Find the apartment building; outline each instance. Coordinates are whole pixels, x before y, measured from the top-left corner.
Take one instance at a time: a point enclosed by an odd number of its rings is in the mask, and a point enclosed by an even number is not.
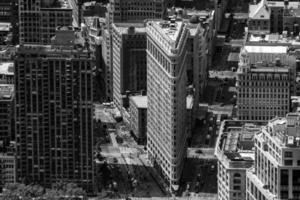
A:
[[[15,106],[16,135],[17,147],[17,180],[22,181],[23,179],[33,182],[37,182],[46,187],[51,187],[52,183],[63,180],[77,183],[79,186],[84,188],[88,193],[92,194],[94,190],[93,137],[93,73],[94,61],[82,35],[81,32],[76,31],[71,27],[58,27],[56,30],[56,35],[53,39],[51,45],[33,45],[27,44],[19,46],[17,52],[15,76],[16,101]]]
[[[117,23],[112,24],[113,44],[113,86],[113,101],[120,110],[124,106],[123,97],[127,92],[132,93],[142,91],[146,92],[147,86],[147,73],[146,34],[146,29],[144,24],[134,23],[135,24]]]
[[[215,150],[215,154],[218,160],[218,200],[246,200],[246,170],[253,166],[254,162],[254,143],[253,139],[255,134],[260,131],[260,124],[256,122],[252,121],[241,121],[227,120],[222,122]]]
[[[238,108],[237,115],[240,120],[268,120],[276,116],[284,116],[290,111],[290,99],[293,82],[294,80],[291,68],[281,64],[278,58],[275,63],[259,63],[251,65],[249,63],[249,57],[246,50],[244,48],[240,55],[240,60],[237,72],[237,80],[236,84],[237,88],[237,106]]]
[[[254,140],[255,152],[255,164],[253,168],[248,170],[246,176],[247,188],[246,193],[247,191],[246,200],[256,200],[263,199],[261,200],[286,199],[300,199],[300,191],[299,187],[300,183],[300,159],[299,161],[300,144],[299,131],[300,117],[299,113],[290,113],[283,117],[276,117],[269,121],[267,125],[263,127],[259,133],[255,134]]]
[[[50,44],[51,39],[55,34],[56,27],[61,26],[72,26],[73,19],[72,16],[72,8],[67,0],[41,0],[31,1],[19,0],[19,35],[21,44],[25,43],[36,44]]]
[[[177,190],[184,163],[183,161],[186,156],[186,139],[187,135],[186,126],[186,104],[187,68],[188,50],[187,43],[189,36],[189,32],[184,22],[172,20],[170,21],[151,21],[147,23],[146,32],[147,30],[147,95],[148,99],[147,122],[147,143],[148,157],[151,163],[159,169],[166,180],[170,187]]]

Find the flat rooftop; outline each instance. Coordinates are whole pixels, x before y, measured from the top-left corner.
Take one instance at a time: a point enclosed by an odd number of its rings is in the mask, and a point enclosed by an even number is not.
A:
[[[147,96],[138,95],[136,96],[132,96],[130,97],[130,101],[131,101],[139,108],[147,108]]]
[[[300,124],[299,126],[300,120],[300,114],[298,113],[288,113],[285,118],[281,117],[277,117],[269,121],[268,125],[267,126],[263,128],[263,133],[267,133],[273,136],[271,137],[276,139],[280,146],[287,147],[293,147],[300,148]]]
[[[134,33],[146,33],[146,28],[144,23],[114,23],[113,25],[117,31],[121,34],[128,34],[132,29],[132,33],[134,30]]]
[[[254,158],[254,135],[261,130],[261,123],[256,122],[244,121],[227,120],[222,122],[222,123],[218,140],[216,147],[216,153],[217,157],[225,158],[231,161],[248,161],[253,162]]]
[[[288,46],[254,46],[247,45],[243,47],[246,49],[245,50],[249,53],[262,53],[279,54],[286,54],[288,50]]]
[[[9,75],[14,75],[14,63],[12,62],[1,62],[0,65],[0,74]]]
[[[41,6],[42,8],[51,9],[71,9],[71,7],[68,0],[45,0],[43,1],[42,2],[42,6]]]
[[[176,21],[173,23],[172,23],[168,21],[155,21],[156,26],[160,32],[166,36],[173,42],[175,42],[177,39],[180,33],[183,26],[183,22],[181,21]]]
[[[11,23],[1,22],[0,25],[0,31],[8,31],[6,32],[10,31],[11,27]]]
[[[276,73],[288,73],[290,69],[287,67],[277,67],[273,66],[267,67],[262,66],[264,67],[251,68],[251,72],[264,72],[273,73],[271,72]]]
[[[12,84],[0,84],[0,100],[9,100],[13,98],[14,94],[14,85]]]

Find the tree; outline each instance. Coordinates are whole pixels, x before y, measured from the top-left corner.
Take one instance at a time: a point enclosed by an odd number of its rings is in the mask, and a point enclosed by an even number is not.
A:
[[[60,182],[55,184],[54,184],[52,189],[46,189],[41,186],[32,184],[30,185],[20,184],[22,183],[9,184],[5,185],[2,196],[1,196],[0,200],[32,200],[33,198],[37,199],[58,200],[62,198],[73,197],[71,198],[78,197],[85,197],[86,195],[85,191],[81,188],[76,185],[78,184],[70,183]]]

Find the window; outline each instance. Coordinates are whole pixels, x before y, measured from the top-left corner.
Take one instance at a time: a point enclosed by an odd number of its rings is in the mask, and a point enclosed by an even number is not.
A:
[[[289,166],[293,165],[293,160],[285,160],[284,163],[285,165]]]
[[[241,186],[234,186],[233,189],[236,190],[241,190]]]
[[[284,157],[287,158],[292,158],[293,156],[293,152],[286,151],[284,154]]]
[[[288,170],[283,169],[282,171],[281,169],[281,176],[280,181],[281,179],[281,185],[287,186],[288,184],[288,178],[289,180],[288,174],[289,176]]]

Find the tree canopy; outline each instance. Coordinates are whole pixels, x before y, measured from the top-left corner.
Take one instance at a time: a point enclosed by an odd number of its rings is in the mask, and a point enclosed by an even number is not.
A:
[[[3,188],[3,192],[1,196],[0,195],[0,200],[29,200],[36,199],[36,200],[40,199],[55,200],[77,198],[82,198],[86,197],[86,193],[85,192],[82,188],[78,187],[76,183],[70,183],[60,182],[53,185],[52,189],[46,189],[41,186],[32,184],[28,185],[22,184],[23,183],[8,184]]]

